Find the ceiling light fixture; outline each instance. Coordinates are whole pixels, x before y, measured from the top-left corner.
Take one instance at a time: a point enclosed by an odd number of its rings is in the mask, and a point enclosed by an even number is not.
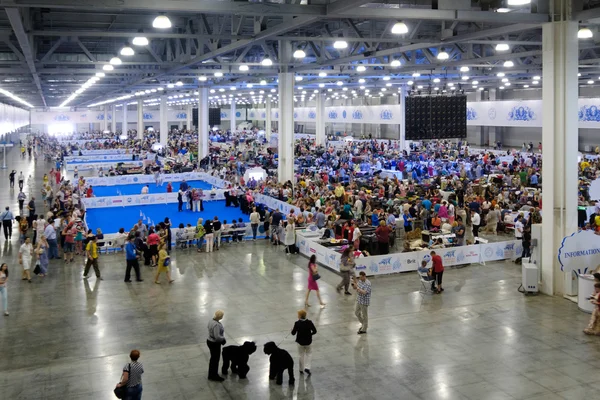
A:
[[[160,29],[166,29],[171,28],[172,25],[170,19],[165,15],[159,15],[153,20],[153,24],[151,25],[155,28]]]
[[[504,62],[503,66],[509,68],[514,67],[514,62],[509,60]]]
[[[470,70],[471,69],[467,66],[463,66],[460,68],[460,72],[469,72]]]
[[[247,71],[249,70],[249,66],[244,64],[243,64],[239,66],[239,70],[242,71]]]
[[[214,72],[214,77],[221,78],[219,77],[223,77],[223,73],[218,71],[216,72]]]
[[[505,73],[501,72],[500,72],[495,76],[500,77],[504,77],[505,75]]]
[[[267,81],[265,80],[261,80],[260,83],[260,85],[267,85]]]
[[[361,84],[362,84],[366,82],[366,80],[362,78],[357,81]]]
[[[97,77],[101,77],[99,78],[104,77],[105,77],[105,73],[101,72],[98,72],[94,75]]]
[[[269,58],[267,58],[269,57],[265,58],[261,61],[261,65],[264,66],[271,66],[273,65],[273,61]]]
[[[589,39],[593,37],[593,33],[590,28],[585,27],[578,30],[578,38],[581,39]]]
[[[120,54],[124,56],[133,56],[135,53],[133,49],[133,48],[128,45],[127,45],[120,50]]]
[[[385,81],[389,81],[391,78],[388,76],[384,76],[382,79]]]
[[[345,49],[348,47],[348,43],[344,40],[342,35],[340,35],[338,40],[335,41],[333,45],[334,48],[339,50],[340,49]]]
[[[364,72],[366,71],[366,67],[363,65],[359,65],[356,67],[356,71],[359,72]]]
[[[391,61],[390,66],[393,67],[400,67],[401,65],[401,61],[397,59],[395,59]]]
[[[321,72],[317,75],[320,77],[327,77],[327,73],[325,72]]]
[[[293,57],[298,59],[302,59],[306,57],[306,54],[304,50],[300,47],[298,47],[293,54]]]
[[[110,71],[114,70],[114,69],[113,65],[109,64],[105,64],[104,66],[103,64],[103,70],[106,71]]]
[[[533,76],[532,80],[538,80],[538,81],[542,78],[539,76]]]
[[[412,75],[412,77],[420,77],[421,75],[420,73],[416,72],[415,71]]]
[[[121,65],[122,63],[121,59],[118,57],[114,57],[109,60],[110,64],[115,65]]]
[[[516,6],[521,6],[526,5],[531,3],[531,0],[508,0],[507,3],[507,5]]]
[[[495,46],[495,50],[498,51],[508,51],[510,48],[508,44],[506,43],[499,43]]]
[[[183,86],[183,82],[182,81],[178,81],[174,84],[177,86]]]
[[[343,86],[343,82],[341,81],[337,81],[336,84],[338,86]]]
[[[0,88],[0,93],[1,93],[10,98],[28,107],[33,108],[34,106],[19,97],[8,91],[4,89]]]
[[[199,76],[198,79],[199,81],[203,82],[207,81],[207,77],[202,75],[203,76]]]
[[[407,26],[404,22],[400,21],[398,22],[397,22],[392,26],[391,33],[394,34],[405,34],[409,31]]]
[[[449,55],[448,53],[444,51],[440,51],[437,56],[437,60],[443,60],[441,61],[449,59]]]
[[[133,41],[132,39],[132,44],[136,46],[147,46],[149,43],[148,39],[146,37],[140,36],[138,37],[134,37]]]

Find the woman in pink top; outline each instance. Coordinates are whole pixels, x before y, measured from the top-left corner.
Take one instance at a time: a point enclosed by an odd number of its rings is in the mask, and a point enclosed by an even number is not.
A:
[[[158,250],[158,245],[160,241],[160,239],[159,235],[155,233],[154,228],[155,227],[151,227],[149,231],[149,234],[147,240],[147,246],[148,244],[150,254],[152,258],[152,266],[156,266],[157,264]]]
[[[320,303],[321,308],[324,308],[326,304],[321,299],[318,285],[317,280],[314,279],[315,275],[318,275],[318,268],[316,262],[316,256],[312,255],[309,260],[308,269],[309,269],[308,284],[305,301],[305,306],[306,308],[310,307],[308,300],[311,289],[312,290],[316,291],[317,297]]]

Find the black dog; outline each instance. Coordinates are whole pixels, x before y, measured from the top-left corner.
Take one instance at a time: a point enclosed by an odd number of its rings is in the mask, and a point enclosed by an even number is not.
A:
[[[295,382],[293,369],[294,367],[294,361],[290,354],[285,350],[277,347],[277,345],[273,342],[267,342],[264,346],[264,353],[271,356],[270,357],[269,379],[276,379],[276,384],[281,385],[283,381],[283,374],[286,369],[288,370],[289,380],[289,385],[294,385]]]
[[[245,379],[250,369],[248,365],[249,356],[256,351],[257,348],[254,342],[246,342],[241,346],[232,345],[223,348],[222,353],[223,359],[222,374],[227,376],[230,363],[231,361],[231,369],[233,373],[237,373],[240,379]]]

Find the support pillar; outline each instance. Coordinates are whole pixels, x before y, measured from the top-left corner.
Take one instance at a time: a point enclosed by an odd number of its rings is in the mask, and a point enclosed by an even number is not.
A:
[[[116,104],[113,104],[112,107],[111,126],[111,131],[114,133],[116,133],[117,129],[116,122]]]
[[[400,105],[401,113],[401,123],[399,126],[399,143],[400,151],[406,150],[406,132],[405,130],[406,126],[405,121],[406,121],[405,117],[406,103],[406,86],[402,85],[398,100]]]
[[[159,120],[160,143],[163,147],[167,146],[168,137],[168,133],[169,127],[168,129],[167,102],[167,96],[161,96],[160,101]]]
[[[476,130],[475,144],[479,146],[484,146],[485,148],[486,140],[487,127],[481,126]],[[481,102],[482,100],[482,91],[477,90],[474,94],[475,100],[477,102]]]
[[[542,254],[541,260],[542,278],[541,292],[551,295],[565,293],[565,278],[571,280],[571,273],[566,274],[561,271],[557,258],[557,253],[563,238],[577,231],[578,181],[578,115],[577,111],[578,97],[578,23],[570,20],[570,16],[562,16],[562,21],[544,24],[542,32],[543,68],[542,94],[544,116],[542,124],[543,152],[543,166],[542,179],[543,185]]]
[[[103,108],[103,118],[101,126],[101,129],[103,132],[107,130],[108,128],[107,122],[108,116],[108,106],[104,105]]]
[[[317,146],[321,145],[325,146],[326,142],[325,123],[325,104],[324,93],[319,92],[316,97],[316,142]]]
[[[237,129],[236,117],[237,109],[237,105],[234,98],[231,99],[230,114],[230,131],[234,133]]]
[[[208,87],[199,87],[198,112],[198,157],[200,160],[208,156],[209,152],[208,136],[209,132],[209,112],[208,91]]]
[[[143,111],[143,101],[139,98],[137,105],[137,139],[142,140],[144,137],[144,132]]]
[[[193,108],[191,104],[188,104],[186,108],[186,129],[189,131],[193,130],[192,129],[192,122],[193,112]]]
[[[268,97],[266,98],[265,109],[266,109],[265,114],[265,133],[267,141],[269,142],[271,137],[272,130],[271,109],[271,99],[272,98]]]
[[[123,103],[123,110],[122,129],[122,134],[126,134],[128,133],[127,124],[127,102]]]
[[[489,127],[488,128],[488,138],[489,146],[493,148],[496,144],[498,142],[499,136],[497,136],[497,129],[495,126],[491,126]],[[497,93],[496,89],[489,89],[488,94],[488,100],[491,101],[496,101],[497,99]]]
[[[280,184],[289,180],[293,182],[294,170],[294,155],[293,151],[294,139],[293,96],[294,84],[294,74],[288,72],[284,73],[279,73],[279,107],[278,136],[278,177]]]

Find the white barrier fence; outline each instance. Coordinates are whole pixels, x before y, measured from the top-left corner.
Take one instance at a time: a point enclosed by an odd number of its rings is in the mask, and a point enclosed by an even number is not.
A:
[[[90,162],[97,162],[117,160],[122,161],[128,161],[132,160],[132,154],[118,153],[120,154],[102,154],[86,155],[78,156],[80,155],[68,156],[64,156],[64,161],[68,163],[79,162],[85,163]]]
[[[133,184],[143,184],[156,182],[153,175],[146,175],[139,174],[135,175],[112,176],[104,177],[88,177],[85,182],[93,186],[111,186]],[[163,182],[180,182],[184,180],[188,181],[201,180],[206,182],[218,188],[223,188],[227,187],[229,183],[226,181],[203,172],[186,172],[184,173],[162,174],[160,176]]]
[[[129,195],[113,196],[99,197],[83,198],[82,200],[86,209],[119,207],[132,206],[178,203],[178,192],[174,193],[163,193],[139,195]],[[204,201],[219,200],[225,200],[224,192],[227,190],[220,189],[215,191],[215,196],[212,198],[210,194],[206,193],[202,199]]]
[[[66,171],[74,171],[75,166],[78,166],[78,171],[95,170],[101,167],[105,170],[108,170],[111,166],[116,167],[118,163],[123,163],[127,165],[132,166],[141,167],[143,164],[143,162],[138,160],[134,161],[114,161],[97,162],[93,162],[91,163],[85,162],[78,164],[70,163],[66,162]]]
[[[80,150],[83,156],[84,155],[96,155],[115,154],[126,154],[126,153],[129,149],[122,148],[119,149],[111,149],[91,150]]]
[[[480,263],[508,259],[513,260],[521,256],[522,250],[521,240],[511,240],[500,242],[436,249],[436,253],[441,256],[445,267],[475,263]],[[424,259],[431,268],[431,250],[402,253],[394,253],[355,259],[357,272],[365,271],[367,275],[382,275],[401,272],[415,271]],[[341,259],[341,254],[333,249],[325,247],[315,242],[314,239],[297,232],[297,245],[301,254],[307,256],[316,255],[318,262],[338,272]]]

